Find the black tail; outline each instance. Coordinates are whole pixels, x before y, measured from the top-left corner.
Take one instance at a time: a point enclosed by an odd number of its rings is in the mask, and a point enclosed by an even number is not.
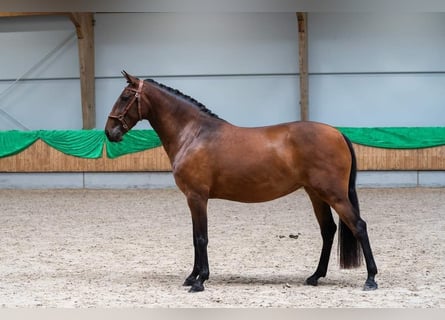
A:
[[[339,241],[338,252],[340,260],[340,267],[347,269],[358,267],[362,264],[362,255],[360,243],[358,241],[354,236],[351,230],[340,219],[339,228]],[[358,216],[360,216],[360,211],[358,199],[356,191],[356,184],[357,166],[355,153],[351,142],[344,134],[343,136],[348,145],[352,157],[348,193],[349,199],[354,209],[354,213]]]

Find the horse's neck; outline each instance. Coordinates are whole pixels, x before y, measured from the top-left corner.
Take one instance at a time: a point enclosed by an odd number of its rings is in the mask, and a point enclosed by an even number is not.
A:
[[[202,118],[199,115],[200,111],[196,108],[192,106],[187,106],[187,102],[183,101],[178,102],[178,98],[155,87],[151,87],[148,95],[151,106],[148,116],[148,120],[158,135],[170,159],[172,159],[182,146],[185,143],[199,130],[200,126],[199,120]]]

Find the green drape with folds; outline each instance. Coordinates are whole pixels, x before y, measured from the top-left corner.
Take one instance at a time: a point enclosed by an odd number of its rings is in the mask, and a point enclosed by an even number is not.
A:
[[[338,129],[348,137],[354,143],[372,147],[394,149],[416,149],[434,147],[445,145],[445,127],[388,127],[366,128],[338,127]]]
[[[38,138],[37,132],[33,131],[0,131],[0,157],[4,157],[14,155],[24,150],[34,143]]]
[[[104,140],[104,136],[103,132],[86,130],[82,131],[74,131],[62,130],[60,131],[39,131],[39,138],[47,144],[60,152],[73,156],[84,158],[100,158],[102,155]]]
[[[115,158],[126,154],[138,152],[154,148],[161,146],[161,142],[158,136],[154,130],[131,130],[124,136],[122,141],[118,143],[114,143],[109,141],[105,139],[106,144],[107,156],[110,158]]]
[[[100,158],[105,144],[108,158],[115,158],[126,154],[133,153],[161,146],[161,142],[154,130],[132,130],[126,134],[120,143],[112,143],[107,140],[102,130],[38,130],[34,131],[0,131],[0,157],[10,156],[19,153],[30,146],[36,141],[40,139],[50,146],[68,155],[84,158]],[[363,128],[339,127],[338,129],[347,136],[352,142],[371,147],[397,149],[413,149],[433,147],[445,145],[445,127],[395,127]]]
[[[16,154],[27,148],[39,139],[55,149],[68,155],[84,158],[88,158],[93,159],[102,157],[104,143],[106,145],[107,157],[114,158],[127,154],[141,151],[161,146],[161,142],[156,133],[152,130],[133,130],[127,133],[119,143],[113,143],[108,141],[103,131],[95,130],[39,130],[35,131],[0,131],[0,157],[4,157]]]

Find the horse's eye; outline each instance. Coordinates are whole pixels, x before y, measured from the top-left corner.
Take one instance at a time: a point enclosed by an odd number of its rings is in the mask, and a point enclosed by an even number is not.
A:
[[[129,96],[123,96],[122,95],[121,100],[125,102],[129,100]]]

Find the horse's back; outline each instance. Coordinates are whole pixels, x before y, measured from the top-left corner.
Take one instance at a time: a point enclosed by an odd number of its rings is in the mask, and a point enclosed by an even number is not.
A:
[[[294,168],[297,165],[304,165],[305,170],[310,165],[303,162],[317,160],[326,161],[327,156],[332,159],[340,157],[350,158],[349,150],[346,142],[343,136],[336,128],[322,123],[305,121],[298,121],[269,126],[252,128],[234,127],[227,127],[219,140],[220,144],[216,149],[224,149],[224,155],[220,154],[221,158],[232,157],[239,157],[241,154],[249,166],[251,161],[256,163],[261,162],[279,162],[290,165]]]

